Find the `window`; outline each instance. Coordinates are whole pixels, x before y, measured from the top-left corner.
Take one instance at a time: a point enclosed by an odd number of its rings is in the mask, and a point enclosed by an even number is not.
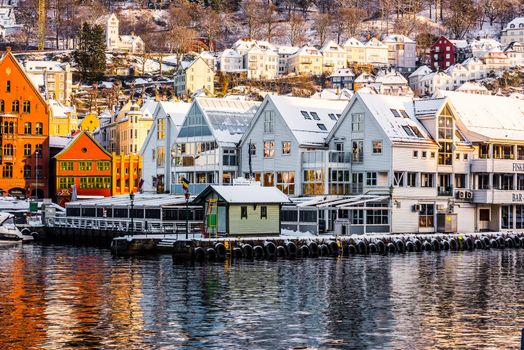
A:
[[[60,164],[60,170],[65,171],[73,171],[73,162],[71,161],[61,161]]]
[[[74,184],[74,178],[72,177],[59,177],[59,188],[62,189],[67,189],[71,188]]]
[[[162,118],[157,120],[157,139],[159,140],[163,140],[165,137],[165,119]]]
[[[237,165],[237,161],[236,150],[234,149],[224,149],[223,152],[223,165],[226,166],[235,166]]]
[[[318,120],[316,121],[320,120],[320,119],[317,113],[315,112],[310,112],[310,114],[314,120]]]
[[[158,147],[157,152],[157,166],[162,166],[162,168],[165,164],[165,148],[163,147]]]
[[[250,145],[250,153],[252,156],[256,156],[256,144],[252,143]]]
[[[24,134],[28,135],[32,134],[31,133],[32,126],[30,122],[26,122],[25,124],[24,122]]]
[[[264,141],[264,158],[273,158],[274,156],[274,141]]]
[[[453,144],[450,142],[441,142],[439,148],[439,153],[438,164],[441,165],[452,165]]]
[[[5,144],[3,148],[3,155],[6,156],[10,156],[10,157],[14,155],[14,146],[11,144]]]
[[[334,120],[335,122],[337,119],[338,118],[334,115],[336,114],[330,113],[328,115],[330,119]]]
[[[424,228],[430,228],[434,227],[434,215],[435,211],[434,208],[434,204],[420,204],[419,217],[419,227]]]
[[[310,120],[311,120],[311,117],[308,112],[305,111],[301,111],[301,113],[304,117],[305,119]]]
[[[469,154],[465,153],[463,155],[463,160],[466,160],[464,161],[468,160],[468,155]]]
[[[23,104],[23,112],[26,113],[30,113],[30,101],[24,101]]]
[[[398,111],[394,109],[390,109],[390,110],[394,116],[394,117],[398,118],[402,117],[401,116]]]
[[[366,205],[369,207],[377,207],[377,209],[368,209],[366,212],[366,224],[369,225],[387,225],[389,221],[388,217],[389,219],[387,207],[386,209],[383,204],[379,203],[370,203]]]
[[[26,157],[31,155],[32,149],[31,144],[25,144],[24,147],[24,156],[26,156]]]
[[[466,174],[455,174],[455,187],[458,188],[466,188]]]
[[[400,110],[401,115],[405,118],[408,118],[409,120],[409,115],[407,114],[405,110]]]
[[[319,195],[324,194],[324,180],[323,171],[320,169],[307,169],[309,170],[304,170],[303,174],[303,195]]]
[[[453,138],[453,118],[450,116],[445,116],[443,115],[439,117],[438,124],[438,138],[441,140],[452,140]]]
[[[43,124],[39,122],[37,122],[35,126],[35,134],[38,135],[43,135]]]
[[[6,80],[6,92],[11,92],[11,83],[9,79],[7,82]]]
[[[413,158],[418,158],[418,151],[413,151]]]
[[[321,123],[318,123],[317,126],[318,126],[320,130],[325,131],[327,131],[327,129],[325,125]]]
[[[31,177],[31,166],[26,166],[28,165],[24,166],[24,179],[30,179]]]
[[[3,166],[3,170],[2,172],[3,178],[12,178],[13,176],[13,165],[9,163],[8,163]]]
[[[98,161],[96,162],[97,170],[103,171],[107,171],[110,170],[111,163],[108,161]]]
[[[291,171],[285,171],[283,172],[277,172],[276,174],[276,178],[277,182],[276,187],[282,191],[284,193],[288,195],[294,195],[295,191],[295,172]]]
[[[267,206],[261,206],[261,219],[267,219]]]
[[[363,162],[363,141],[359,140],[356,140],[352,142],[352,161],[356,163],[360,163]]]
[[[275,112],[271,111],[268,111],[264,112],[264,132],[267,133],[274,133],[274,120]]]
[[[241,206],[241,219],[247,219],[248,217],[247,210],[247,206]]]
[[[352,114],[352,131],[355,132],[360,132],[364,131],[364,114],[362,113],[354,113],[356,114]]]
[[[394,172],[394,179],[393,183],[395,187],[403,187],[404,185],[404,172]]]
[[[329,194],[334,195],[346,195],[350,194],[350,174],[349,170],[338,170],[332,169],[330,173],[330,182],[329,180],[330,189]]]
[[[416,136],[413,130],[410,126],[402,126],[402,127],[406,134],[410,137],[414,137]]]
[[[436,155],[436,153],[435,152],[431,152],[431,158],[434,159]]]
[[[19,102],[18,100],[14,100],[12,103],[12,112],[19,112]]]
[[[282,154],[285,155],[289,155],[291,152],[291,142],[287,141],[283,142],[282,143]]]
[[[0,100],[0,112],[3,112],[1,113],[5,112],[5,102],[4,100]]]
[[[455,155],[455,159],[458,160],[460,160],[460,153],[456,153]]]
[[[430,173],[421,173],[421,187],[434,187],[434,174]]]
[[[382,141],[380,140],[375,140],[373,141],[372,142],[372,148],[373,154],[382,154]]]
[[[407,175],[407,186],[410,187],[416,187],[417,185],[417,173],[413,172],[408,172]]]
[[[369,186],[376,186],[377,184],[377,173],[375,172],[367,172],[366,175],[366,185]]]
[[[111,178],[107,176],[108,177],[81,177],[80,180],[80,188],[85,189],[107,189],[111,187]]]
[[[427,157],[427,151],[422,151],[421,153],[421,157],[422,159],[426,159]]]
[[[92,169],[92,162],[90,161],[81,161],[83,162],[79,162],[79,170],[82,171],[91,171]]]
[[[39,144],[35,145],[35,156],[38,158],[42,158],[43,156],[43,146],[42,144]]]

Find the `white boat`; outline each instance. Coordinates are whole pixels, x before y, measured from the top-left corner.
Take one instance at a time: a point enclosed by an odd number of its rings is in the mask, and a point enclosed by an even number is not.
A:
[[[4,212],[0,212],[0,242],[23,242],[32,241],[34,238],[30,235],[26,235],[22,234],[15,224],[14,215],[9,213]]]

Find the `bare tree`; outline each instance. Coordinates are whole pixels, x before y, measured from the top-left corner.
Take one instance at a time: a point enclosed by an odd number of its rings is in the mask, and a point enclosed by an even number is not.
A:
[[[222,32],[222,19],[219,12],[216,11],[209,7],[202,10],[202,14],[200,17],[199,26],[206,40],[210,51],[214,51],[216,48],[215,42]]]
[[[341,7],[338,12],[338,18],[343,24],[344,35],[348,38],[355,36],[358,33],[359,27],[363,21],[366,15],[364,10],[356,7]]]
[[[166,44],[170,52],[175,54],[176,58],[177,66],[177,70],[182,60],[183,55],[194,49],[196,45],[197,39],[197,35],[196,31],[190,28],[185,27],[181,26],[175,26],[168,32],[165,38]]]
[[[329,33],[331,29],[332,22],[331,15],[328,13],[319,12],[314,15],[313,20],[312,28],[315,32],[318,39],[320,45],[323,45],[326,40]]]
[[[25,42],[26,49],[28,49],[31,41],[36,40],[37,31],[38,25],[38,0],[21,0],[16,10],[15,9],[18,22],[22,25],[22,31]]]
[[[276,6],[268,0],[268,4],[265,6],[263,8],[260,19],[259,19],[261,24],[265,29],[265,38],[268,42],[272,42],[274,38],[278,36],[278,30],[280,26],[281,19]]]
[[[475,24],[479,15],[479,8],[474,0],[462,0],[460,1],[450,0],[449,6],[446,19],[444,20],[444,24],[451,34],[457,39],[462,39],[465,35]]]
[[[306,33],[306,27],[304,18],[300,14],[292,13],[288,20],[288,35],[289,41],[292,46],[299,46],[305,44],[307,40]]]
[[[260,19],[262,14],[263,6],[259,1],[255,0],[243,0],[240,6],[242,12],[242,16],[246,24],[248,32],[248,38],[254,38],[255,34],[260,28]]]

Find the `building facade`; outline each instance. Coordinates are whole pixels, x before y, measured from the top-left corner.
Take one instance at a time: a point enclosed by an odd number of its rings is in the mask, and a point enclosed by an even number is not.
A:
[[[58,101],[64,105],[71,106],[72,84],[72,71],[69,63],[63,63],[55,61],[26,61],[24,65],[26,71],[28,75],[44,96],[48,100],[52,99]]]
[[[416,67],[416,61],[417,57],[416,52],[416,42],[413,40],[403,35],[395,34],[386,36],[382,41],[388,48],[388,63],[390,67],[394,67],[401,72],[406,72],[406,73],[414,71]]]
[[[513,42],[518,42],[524,45],[524,17],[517,17],[507,24],[507,26],[502,30],[501,35],[501,45],[508,45]]]
[[[434,69],[439,69],[444,70],[446,69],[455,63],[456,47],[450,40],[443,36],[442,36],[430,47],[431,67]]]
[[[0,180],[0,189],[10,194],[22,197],[27,196],[36,196],[40,198],[49,197],[48,185],[49,177],[49,107],[39,92],[34,86],[24,70],[8,48],[5,54],[0,60],[0,124],[2,133],[0,139],[2,176]]]
[[[182,62],[174,77],[174,82],[175,94],[180,97],[184,96],[188,97],[200,90],[206,91],[213,95],[214,91],[214,80],[215,74],[212,68],[208,65],[204,59],[199,56],[193,61],[187,64]]]
[[[114,152],[112,153],[111,176],[111,194],[112,196],[139,192],[141,188],[142,172],[142,159],[140,155],[136,154],[122,154],[118,155]]]

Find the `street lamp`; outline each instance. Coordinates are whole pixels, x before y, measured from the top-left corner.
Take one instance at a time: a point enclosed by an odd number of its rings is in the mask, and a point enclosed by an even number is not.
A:
[[[35,192],[35,198],[37,202],[38,200],[38,178],[39,174],[38,169],[38,159],[40,154],[40,150],[36,148],[35,153]]]
[[[131,236],[135,235],[134,234],[134,201],[135,195],[133,191],[132,190],[130,194],[129,195],[130,201],[130,205],[131,211],[130,209],[131,225]]]

